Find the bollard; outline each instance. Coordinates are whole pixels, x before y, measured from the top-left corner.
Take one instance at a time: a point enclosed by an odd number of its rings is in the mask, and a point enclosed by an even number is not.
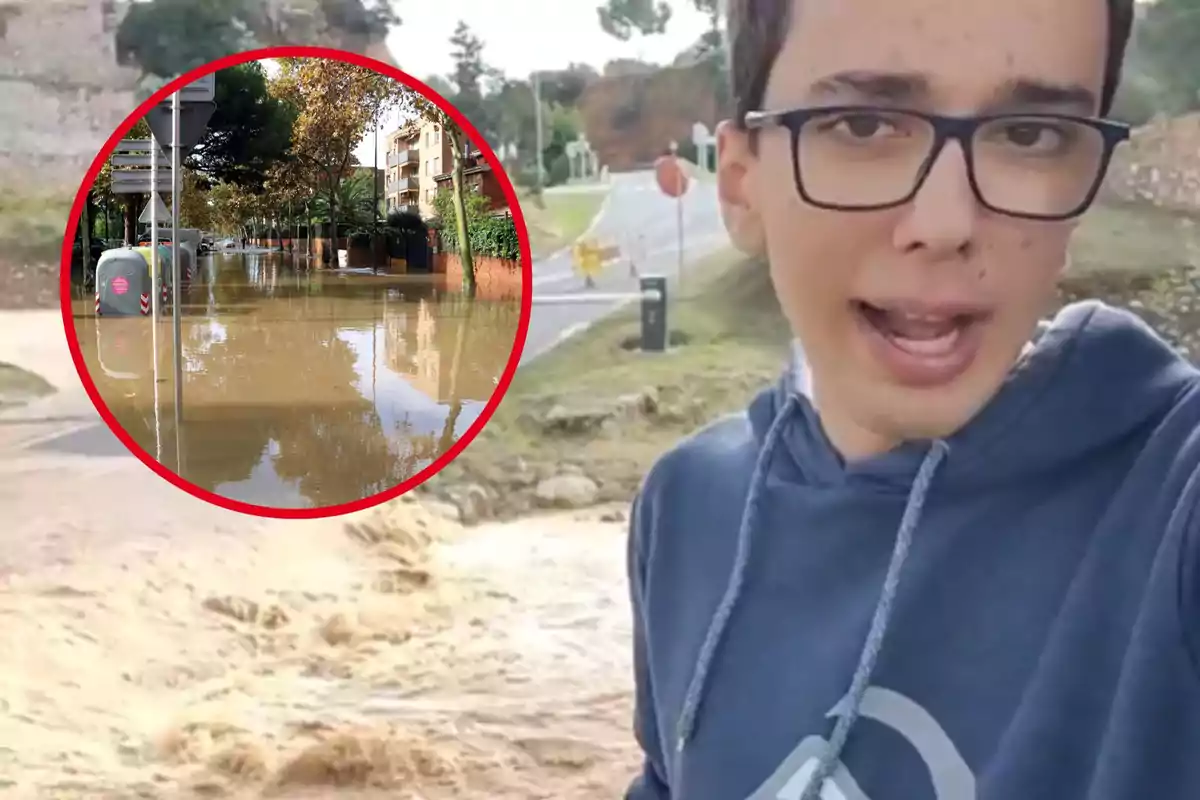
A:
[[[641,303],[641,347],[644,352],[665,352],[668,344],[667,301],[667,279],[663,276],[642,276],[639,281],[643,295]]]

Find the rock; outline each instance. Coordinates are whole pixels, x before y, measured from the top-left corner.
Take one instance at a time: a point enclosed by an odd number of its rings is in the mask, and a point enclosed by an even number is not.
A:
[[[474,525],[482,519],[492,516],[492,496],[487,488],[479,484],[467,484],[462,486],[451,488],[446,493],[459,511],[459,519],[463,525]]]
[[[586,507],[594,504],[598,498],[599,488],[595,481],[585,475],[560,474],[540,482],[535,491],[535,500],[541,508],[569,508],[574,509]]]
[[[458,506],[450,502],[446,502],[438,500],[423,500],[421,505],[434,516],[454,522],[462,523],[462,512]]]
[[[576,435],[593,432],[600,429],[602,425],[614,415],[614,409],[598,407],[570,409],[562,405],[556,405],[547,412],[542,419],[540,425],[543,432],[549,434],[561,434]]]
[[[601,522],[612,523],[622,523],[627,521],[627,516],[625,512],[617,510],[604,513],[600,518]]]

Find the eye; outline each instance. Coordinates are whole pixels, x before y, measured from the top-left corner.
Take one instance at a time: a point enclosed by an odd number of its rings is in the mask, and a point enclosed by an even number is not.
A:
[[[1037,153],[1053,153],[1068,147],[1072,141],[1071,130],[1066,126],[1058,123],[1027,120],[1006,122],[997,132],[1000,142],[1016,149]]]
[[[864,142],[892,137],[903,134],[902,128],[894,118],[874,112],[844,112],[824,118],[818,124],[818,130],[824,134],[832,134],[854,142]]]

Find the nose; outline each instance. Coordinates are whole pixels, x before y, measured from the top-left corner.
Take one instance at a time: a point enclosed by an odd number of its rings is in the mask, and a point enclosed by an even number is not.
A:
[[[975,235],[980,209],[970,184],[965,152],[959,142],[949,141],[936,158],[916,195],[906,208],[906,212],[894,231],[894,244],[901,252],[924,252],[929,258],[938,260],[966,254],[971,248]]]

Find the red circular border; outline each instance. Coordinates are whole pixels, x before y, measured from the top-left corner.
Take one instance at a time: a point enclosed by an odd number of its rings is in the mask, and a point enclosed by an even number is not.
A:
[[[64,328],[74,364],[88,395],[107,426],[134,455],[160,477],[201,500],[226,509],[258,517],[285,519],[314,519],[338,516],[374,507],[419,486],[453,461],[486,425],[505,396],[517,370],[526,341],[531,310],[532,281],[531,254],[528,231],[514,187],[491,147],[466,117],[429,86],[393,66],[365,56],[332,48],[303,46],[285,46],[246,51],[214,61],[171,81],[134,110],[109,138],[93,162],[75,198],[67,224],[62,247],[60,289]],[[517,228],[522,268],[522,289],[520,321],[508,363],[483,412],[451,448],[423,470],[390,490],[346,504],[313,508],[289,509],[254,505],[224,497],[190,483],[150,456],[119,424],[92,381],[81,352],[73,314],[70,279],[73,244],[83,206],[95,179],[117,144],[148,111],[182,87],[207,74],[252,61],[290,57],[335,59],[371,69],[398,81],[433,102],[459,126],[470,141],[478,147],[497,175]]]

